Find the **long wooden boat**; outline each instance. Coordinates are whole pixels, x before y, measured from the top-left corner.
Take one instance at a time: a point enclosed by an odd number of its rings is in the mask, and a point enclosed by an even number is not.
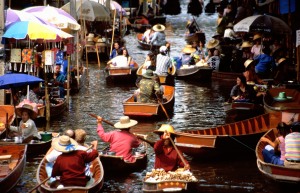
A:
[[[0,139],[6,138],[6,130],[5,125],[7,122],[10,126],[12,124],[15,119],[15,109],[13,105],[0,105]]]
[[[173,108],[175,99],[174,97],[175,92],[175,88],[171,86],[163,85],[162,86],[164,89],[164,94],[163,96],[165,100],[161,102],[161,106],[159,103],[146,103],[136,102],[134,101],[134,97],[133,95],[127,99],[123,101],[123,114],[132,117],[153,117],[166,118],[166,116],[164,110],[165,109],[169,116],[173,113]],[[163,105],[164,109],[162,107]]]
[[[27,146],[24,144],[6,144],[0,146],[0,186],[1,192],[8,192],[17,184],[21,177],[24,171],[26,163],[26,154]]]
[[[226,119],[229,120],[236,122],[234,121],[239,121],[251,118],[259,115],[264,114],[264,109],[263,105],[259,104],[252,103],[248,102],[234,102],[230,103],[225,103],[224,106],[226,114]]]
[[[56,104],[52,103],[51,102],[50,109],[50,117],[52,118],[56,118],[63,114],[66,111],[67,107],[67,103],[65,98],[56,98],[52,100],[55,100]],[[46,115],[46,106],[40,106],[42,107],[38,107],[38,116],[36,121],[38,122],[42,121],[43,123]],[[39,120],[40,119],[42,120]]]
[[[136,63],[135,62],[134,67],[106,67],[104,70],[106,78],[106,81],[111,82],[126,83],[130,82],[132,83],[136,81],[137,77],[136,73],[138,68],[138,64]]]
[[[103,165],[104,170],[106,174],[114,173],[125,174],[140,171],[146,168],[148,159],[147,158],[147,154],[148,153],[144,152],[134,156],[136,157],[136,163],[130,163],[124,162],[123,157],[121,156],[117,156],[112,154],[108,151],[109,147],[100,152],[100,158]]]
[[[260,172],[267,177],[276,181],[282,182],[295,183],[300,184],[300,169],[285,167],[287,166],[282,166],[276,165],[269,163],[264,162],[264,157],[263,159],[262,150],[266,147],[267,143],[260,140],[257,144],[256,149],[257,166]],[[263,136],[273,141],[276,139],[278,132],[276,128],[272,128]]]
[[[137,33],[137,35],[136,35],[139,45],[141,48],[141,49],[146,50],[159,50],[160,46],[148,44],[148,43],[142,41],[142,38],[143,34],[141,33]]]
[[[102,164],[99,158],[99,157],[92,161],[90,169],[94,179],[94,183],[92,185],[85,187],[74,186],[70,186],[59,189],[55,188],[51,188],[48,184],[49,183],[42,183],[44,180],[48,178],[48,176],[46,170],[46,160],[44,157],[39,166],[36,174],[37,184],[43,184],[37,189],[42,193],[90,193],[94,193],[98,192],[102,189],[104,172]]]
[[[175,142],[179,149],[184,153],[195,157],[200,156],[205,157],[210,155],[214,156],[224,154],[228,155],[236,152],[249,153],[248,149],[254,150],[260,138],[271,128],[276,128],[278,123],[282,121],[286,121],[293,115],[279,112],[277,113],[272,113],[264,114],[259,116],[244,120],[212,128],[195,130],[188,130],[181,132],[176,132],[176,137]]]
[[[264,107],[266,112],[286,111],[287,112],[300,112],[300,93],[299,91],[295,89],[277,88],[273,88],[269,89],[263,99]],[[285,101],[278,101],[273,98],[276,97],[277,97],[280,92],[285,92],[287,97],[293,97]]]
[[[197,186],[198,182],[190,182],[182,180],[172,180],[170,181],[152,182],[147,182],[143,181],[143,192],[153,192],[157,193],[168,192],[197,192]]]
[[[192,45],[193,42],[196,41],[194,42],[199,42],[199,41],[203,42],[204,45],[206,41],[205,35],[206,34],[200,31],[195,32],[197,33],[189,34],[185,34],[185,39],[186,43]]]
[[[212,75],[213,69],[209,67],[201,67],[192,65],[186,68],[184,68],[176,69],[176,77],[177,79],[194,80],[210,81]]]
[[[230,81],[236,81],[236,78],[240,75],[242,75],[242,73],[230,72],[229,72],[213,71],[212,74],[212,79],[215,80]]]

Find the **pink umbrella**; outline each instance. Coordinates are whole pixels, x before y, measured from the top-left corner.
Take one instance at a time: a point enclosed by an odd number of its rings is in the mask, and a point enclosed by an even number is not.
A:
[[[6,10],[5,11],[6,18],[5,23],[5,27],[7,28],[12,24],[19,21],[33,21],[39,23],[44,23],[32,14],[27,12],[22,11],[9,8]]]
[[[125,8],[124,10],[121,5],[117,2],[115,1],[111,1],[110,4],[112,10],[117,10],[120,14],[121,12],[124,17],[126,14]]]

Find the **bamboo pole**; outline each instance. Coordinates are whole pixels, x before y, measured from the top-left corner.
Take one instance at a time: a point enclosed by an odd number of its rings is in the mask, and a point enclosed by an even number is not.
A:
[[[112,31],[113,29],[112,34],[112,39],[111,43],[110,54],[108,55],[111,55],[114,42],[114,38],[115,24],[116,12],[116,8],[114,11],[113,27]]]
[[[76,60],[77,74],[77,82],[79,86],[79,80],[80,82],[79,75],[79,55],[78,57],[79,53],[79,33],[77,30],[76,36],[77,40],[76,53]]]
[[[300,45],[298,46],[297,47],[297,64],[296,66],[297,78],[298,83],[300,80]]]
[[[70,64],[71,60],[69,55],[68,57],[68,61],[67,74],[67,105],[69,109],[69,105],[70,91]]]

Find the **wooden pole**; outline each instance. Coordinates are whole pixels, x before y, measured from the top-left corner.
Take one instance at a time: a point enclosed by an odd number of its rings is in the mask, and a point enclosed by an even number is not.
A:
[[[46,69],[46,65],[44,65],[45,83],[44,81],[45,87],[45,96],[46,112],[46,121],[47,123],[50,122],[50,103],[48,91],[48,84]]]
[[[29,193],[33,192],[33,191],[39,187],[46,182],[52,177],[50,176],[44,180],[39,184],[30,190]]]
[[[172,138],[171,137],[169,138],[171,142],[174,147],[174,148],[179,156],[181,160],[184,164],[185,167],[188,165],[184,159],[182,155],[179,151]]]
[[[80,46],[79,41],[79,33],[77,30],[76,37],[77,41],[76,52],[76,60],[77,74],[77,80],[78,86],[79,88],[79,81],[80,83],[79,75],[80,77],[79,70],[79,44]]]
[[[112,31],[113,29],[112,34],[112,39],[111,43],[110,54],[108,55],[111,55],[114,42],[114,37],[115,25],[116,11],[115,9],[114,11],[113,25],[113,27]]]
[[[300,44],[297,48],[297,64],[296,66],[297,78],[298,83],[300,80]]]
[[[67,58],[68,58],[68,62],[67,73],[67,105],[69,109],[69,105],[70,91],[70,64],[71,60],[69,55]]]

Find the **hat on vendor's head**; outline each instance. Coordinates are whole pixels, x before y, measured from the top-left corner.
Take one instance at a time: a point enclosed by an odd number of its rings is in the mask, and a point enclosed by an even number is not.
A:
[[[33,106],[29,104],[23,104],[22,106],[16,107],[16,112],[17,116],[21,117],[22,116],[22,112],[25,111],[27,111],[29,115],[30,118],[35,119],[37,116],[37,112],[35,111],[34,110]]]
[[[191,46],[193,45],[187,45],[183,48],[182,52],[188,54],[189,54],[193,53],[197,50]]]
[[[261,38],[261,35],[259,34],[255,34],[253,38],[253,41],[257,40]]]
[[[135,120],[130,119],[128,116],[122,116],[120,119],[120,121],[114,124],[114,127],[120,129],[127,129],[131,127],[136,125],[138,122]]]
[[[169,124],[162,124],[160,128],[159,129],[154,131],[154,133],[160,134],[164,134],[162,133],[167,132],[171,134],[175,134],[175,131],[173,126]]]
[[[157,32],[164,31],[165,30],[165,26],[161,24],[158,24],[154,25],[152,29]]]
[[[242,46],[241,44],[241,48],[248,48],[253,46],[253,44],[248,41],[243,41]]]
[[[214,39],[212,39],[207,43],[206,47],[209,49],[211,49],[217,47],[219,44],[219,40],[217,40],[213,38]]]
[[[61,136],[57,138],[53,139],[52,145],[55,150],[60,152],[65,153],[71,152],[76,150],[76,148],[78,145],[78,143],[73,139],[68,136],[64,135]]]
[[[152,70],[151,69],[147,69],[145,73],[141,75],[144,77],[150,79],[154,77],[154,74]]]
[[[248,59],[244,62],[244,66],[246,70],[247,68],[247,67],[251,65],[251,63],[252,65],[254,60]]]
[[[286,62],[286,58],[280,58],[277,63],[279,65],[283,63],[285,60]]]

